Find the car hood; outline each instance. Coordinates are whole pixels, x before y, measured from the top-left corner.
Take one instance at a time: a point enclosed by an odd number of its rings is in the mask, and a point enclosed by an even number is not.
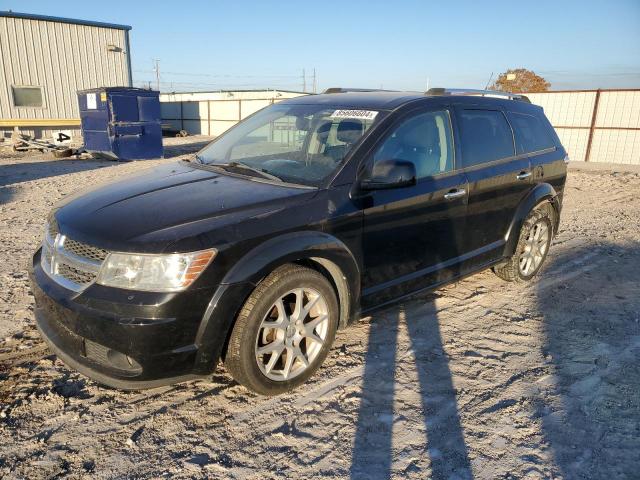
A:
[[[234,176],[206,170],[185,162],[180,162],[148,170],[113,184],[109,184],[87,192],[80,192],[64,200],[54,214],[61,233],[77,240],[111,250],[145,252],[178,251],[197,248],[210,248],[213,242],[233,242],[233,228],[224,233],[223,228],[249,219],[266,218],[291,206],[307,201],[317,194],[317,190],[257,181],[251,178]],[[217,235],[204,236],[217,229]]]

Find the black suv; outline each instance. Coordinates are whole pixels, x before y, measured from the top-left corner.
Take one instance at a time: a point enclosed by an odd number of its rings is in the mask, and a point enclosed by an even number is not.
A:
[[[67,364],[103,384],[125,389],[146,388],[211,374],[220,358],[236,381],[256,392],[269,395],[287,391],[307,380],[325,359],[337,332],[366,311],[490,267],[505,281],[528,281],[539,271],[557,229],[566,175],[566,153],[541,108],[531,104],[526,97],[496,92],[434,89],[424,93],[332,89],[329,93],[286,100],[261,110],[225,133],[189,160],[168,164],[91,192],[66,198],[49,216],[41,248],[34,254],[31,274],[38,328],[53,350]]]

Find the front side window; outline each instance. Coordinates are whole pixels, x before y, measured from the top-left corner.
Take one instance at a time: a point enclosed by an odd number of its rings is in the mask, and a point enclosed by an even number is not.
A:
[[[35,86],[12,86],[13,101],[15,107],[42,107],[43,103],[42,88]]]
[[[222,167],[232,165],[241,168],[249,167],[255,170],[284,181],[311,186],[317,186],[334,173],[343,162],[347,154],[369,128],[382,117],[382,113],[364,110],[341,110],[323,105],[291,105],[281,104],[268,107],[242,122],[198,153],[198,160],[205,164]]]
[[[417,115],[406,120],[396,127],[376,151],[373,158],[374,163],[387,160],[402,160],[412,162],[416,168],[416,175],[418,179],[436,175],[453,170],[453,144],[451,132],[450,119],[447,111],[433,111]]]
[[[462,163],[464,167],[468,167],[513,156],[515,156],[512,131],[503,113],[497,110],[488,110],[470,109],[461,111],[458,116],[462,150]]]
[[[524,153],[530,153],[554,147],[555,144],[548,127],[538,118],[532,115],[512,112],[508,112],[509,119],[514,129],[517,149],[519,154]]]

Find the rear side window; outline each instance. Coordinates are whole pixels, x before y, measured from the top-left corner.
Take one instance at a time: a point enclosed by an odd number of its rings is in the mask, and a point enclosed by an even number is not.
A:
[[[463,168],[508,157],[515,155],[512,131],[503,113],[496,110],[462,110],[459,115],[459,125],[463,158],[462,160]]]
[[[508,112],[509,119],[513,127],[516,143],[518,153],[529,153],[546,149],[551,148],[555,146],[554,140],[548,127],[540,118],[532,115],[512,112]]]

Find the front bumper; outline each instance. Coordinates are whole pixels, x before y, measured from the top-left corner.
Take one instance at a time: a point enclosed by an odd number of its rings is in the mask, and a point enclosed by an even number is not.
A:
[[[36,304],[36,322],[41,335],[63,362],[87,376],[103,384],[121,389],[136,390],[180,382],[210,373],[215,367],[218,358],[210,359],[206,365],[199,360],[203,349],[219,352],[225,338],[225,331],[205,345],[198,341],[199,329],[215,288],[205,288],[174,293],[137,292],[92,285],[82,292],[73,292],[62,287],[50,278],[40,267],[40,250],[34,256],[30,271],[31,284]]]

